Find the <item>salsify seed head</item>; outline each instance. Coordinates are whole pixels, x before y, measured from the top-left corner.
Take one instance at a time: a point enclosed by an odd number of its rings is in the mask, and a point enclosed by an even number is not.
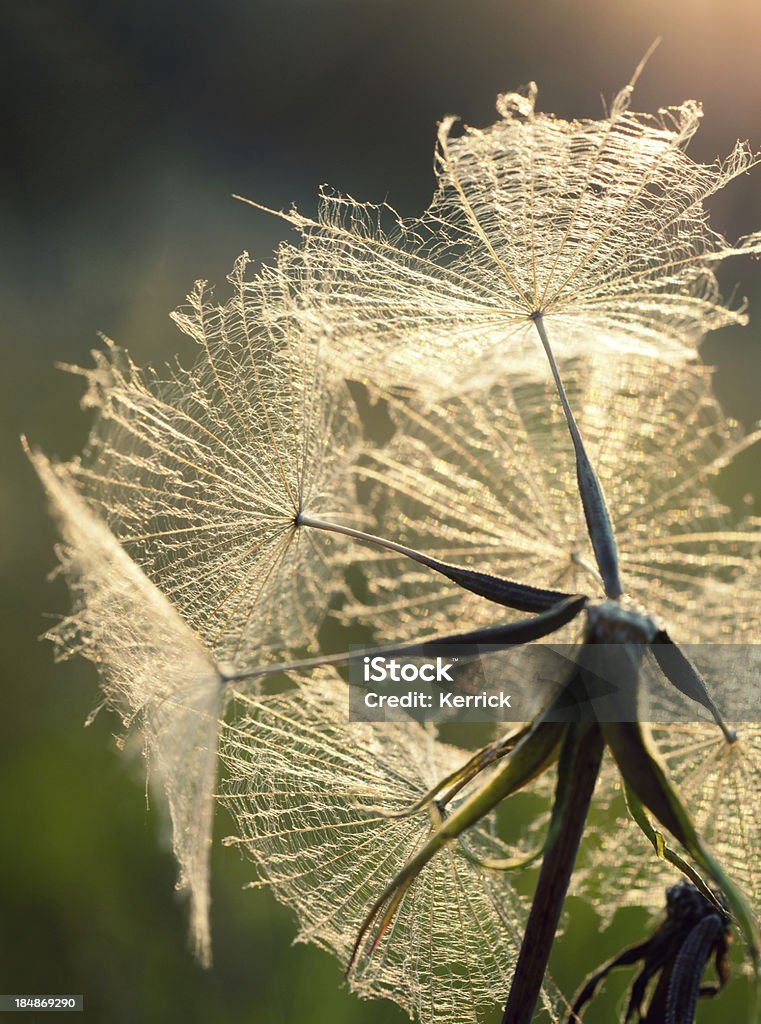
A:
[[[673,369],[629,356],[612,367],[606,360],[576,360],[563,364],[570,400],[610,504],[626,593],[681,642],[749,642],[757,637],[756,595],[760,584],[761,521],[752,516],[735,516],[716,499],[710,481],[736,454],[759,439],[759,432],[747,434],[725,415],[713,395],[711,370],[698,366]],[[397,432],[387,446],[368,449],[358,466],[367,507],[378,517],[374,531],[448,561],[544,588],[603,596],[579,501],[576,470],[565,423],[549,382],[505,380],[488,388],[425,406],[413,398],[385,395]],[[415,639],[493,623],[495,606],[453,587],[439,576],[387,552],[364,552],[367,587],[343,612],[373,623],[383,639]]]
[[[129,735],[140,735],[152,786],[168,808],[172,829],[172,846],[180,868],[178,887],[189,891],[191,935],[197,957],[206,965],[210,963],[209,877],[215,781],[217,772],[217,735],[225,697],[222,674],[211,654],[164,596],[129,557],[109,530],[87,505],[66,466],[52,465],[41,453],[28,453],[45,490],[66,545],[59,551],[61,570],[72,594],[73,610],[48,635],[62,658],[78,652],[97,664],[105,704],[120,715]]]
[[[222,730],[221,756],[226,770],[220,798],[235,818],[236,832],[227,842],[242,846],[256,866],[258,879],[295,912],[299,924],[298,941],[312,942],[348,963],[361,923],[380,890],[431,835],[441,821],[433,807],[403,817],[387,817],[413,805],[428,789],[467,758],[466,752],[437,740],[434,733],[410,719],[394,723],[347,722],[346,684],[333,672],[319,670],[288,693],[265,697],[235,694],[232,719]],[[359,996],[392,999],[423,1024],[475,1023],[504,999],[514,967],[527,914],[526,904],[515,890],[509,873],[484,870],[474,859],[513,856],[517,851],[494,836],[492,819],[484,819],[461,842],[448,844],[422,871],[404,897],[393,924],[371,955],[362,950],[347,979]],[[550,1020],[557,1021],[558,991],[548,976],[540,1001]]]
[[[362,434],[350,395],[343,382],[323,367],[323,338],[319,331],[308,334],[268,311],[274,292],[261,281],[246,280],[247,257],[242,256],[231,275],[233,298],[219,305],[200,282],[174,319],[200,348],[200,359],[188,370],[178,367],[163,373],[142,370],[112,344],[94,354],[95,368],[82,370],[90,386],[84,402],[98,411],[85,456],[72,468],[89,499],[98,505],[122,544],[217,656],[239,667],[310,645],[327,610],[331,593],[342,585],[342,572],[333,559],[335,540],[301,531],[298,517],[306,512],[329,519],[341,510],[350,519],[355,490],[346,470]]]
[[[327,330],[335,359],[350,373],[376,383],[419,387],[427,394],[447,394],[483,384],[505,374],[545,372],[532,320],[542,315],[558,356],[606,352],[654,356],[674,364],[685,360],[706,331],[745,319],[743,311],[722,304],[714,268],[730,255],[761,252],[761,232],[732,244],[708,226],[706,200],[759,160],[746,143],[738,143],[729,156],[709,164],[696,163],[684,152],[702,117],[699,105],[692,101],[648,115],[630,112],[631,85],[618,94],[606,118],[568,121],[536,111],[536,86],[498,97],[499,121],[485,129],[468,128],[455,138],[455,117],[446,118],[440,125],[436,155],[438,186],[431,205],[420,218],[403,219],[392,209],[324,191],[317,221],[294,212],[283,215],[302,234],[301,244],[282,246],[278,268],[284,294],[289,289],[302,318]]]

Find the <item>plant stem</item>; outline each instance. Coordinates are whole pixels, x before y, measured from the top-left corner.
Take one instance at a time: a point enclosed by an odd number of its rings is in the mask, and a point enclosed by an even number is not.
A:
[[[366,648],[359,646],[352,650],[294,661],[269,664],[230,673],[222,673],[222,683],[247,680],[262,676],[283,672],[307,670],[322,666],[344,666],[360,656],[424,656],[441,645],[455,645],[461,647],[492,646],[502,648],[528,644],[544,638],[574,620],[584,609],[588,599],[582,596],[568,598],[548,610],[530,618],[507,624],[484,627],[463,633],[393,645],[386,645]],[[479,653],[475,650],[467,653]]]
[[[574,447],[578,482],[588,532],[607,597],[618,599],[623,593],[616,540],[600,481],[587,455],[583,441],[568,401],[541,314],[536,314],[533,319],[546,353]]]
[[[559,764],[559,771],[570,772],[571,785],[569,798],[557,837],[545,853],[509,995],[501,1024],[531,1024],[574,865],[599,771],[603,749],[603,738],[598,725],[576,727],[584,730],[570,764]]]
[[[498,604],[522,611],[539,612],[548,610],[559,602],[572,596],[564,592],[543,589],[515,582],[496,575],[466,568],[441,561],[402,544],[346,526],[329,522],[300,513],[294,522],[297,527],[316,529],[346,536],[405,556],[441,574],[466,589]]]

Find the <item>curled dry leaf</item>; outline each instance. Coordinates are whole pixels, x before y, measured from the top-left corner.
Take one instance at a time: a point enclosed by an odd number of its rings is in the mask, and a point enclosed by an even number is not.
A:
[[[163,595],[129,557],[103,523],[84,502],[66,468],[52,465],[42,454],[30,452],[30,458],[44,486],[66,544],[60,553],[61,568],[73,597],[74,611],[49,634],[62,658],[79,652],[97,664],[105,703],[120,715],[126,727],[140,732],[152,783],[164,794],[171,819],[173,849],[180,868],[178,887],[189,890],[192,939],[199,959],[207,965],[211,957],[209,922],[209,875],[214,793],[217,767],[217,733],[224,700],[223,679],[211,654]]]

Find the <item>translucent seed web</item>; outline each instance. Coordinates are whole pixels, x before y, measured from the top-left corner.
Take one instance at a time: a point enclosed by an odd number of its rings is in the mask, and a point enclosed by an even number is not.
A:
[[[220,798],[234,813],[239,832],[230,842],[242,843],[278,899],[293,908],[300,924],[299,938],[334,952],[346,965],[362,920],[380,891],[429,835],[437,819],[428,812],[396,820],[378,816],[409,807],[439,779],[466,760],[467,753],[437,741],[434,734],[413,722],[381,725],[347,721],[348,699],[344,682],[324,670],[284,696],[259,698],[236,694],[237,719],[223,729],[222,757],[227,773]],[[348,980],[358,995],[390,997],[424,1022],[477,1021],[479,1009],[505,1001],[527,911],[506,873],[486,872],[473,863],[456,843],[445,847],[420,875],[406,895],[393,924],[374,953],[361,957]],[[487,821],[467,834],[467,850],[480,856],[503,857],[512,849],[496,838]],[[558,997],[550,980],[542,1002],[553,1020]]]
[[[217,768],[217,732],[224,699],[221,676],[212,656],[165,598],[121,548],[113,536],[82,500],[65,468],[52,466],[41,454],[29,456],[44,485],[67,546],[60,552],[61,568],[73,597],[74,611],[49,634],[62,658],[79,652],[97,664],[105,703],[119,714],[128,730],[141,736],[152,787],[166,800],[172,825],[172,844],[180,869],[178,887],[189,890],[192,938],[197,956],[207,965],[211,958],[209,922],[209,880],[214,792]]]
[[[201,282],[174,318],[201,348],[201,358],[190,371],[178,367],[169,375],[141,371],[113,345],[95,355],[95,368],[83,371],[90,386],[85,402],[99,411],[85,456],[75,470],[89,497],[99,504],[120,541],[218,656],[239,665],[258,661],[268,652],[309,646],[325,614],[331,592],[340,587],[342,570],[333,566],[336,539],[299,530],[296,519],[304,511],[327,518],[339,511],[352,518],[353,484],[344,471],[359,438],[354,404],[342,383],[323,372],[320,334],[307,338],[268,313],[272,299],[257,282],[247,281],[245,255],[232,272],[233,297],[226,305],[216,305]]]
[[[608,363],[590,359],[566,364],[570,400],[607,497],[616,530],[625,590],[683,642],[737,641],[755,636],[761,526],[757,519],[732,517],[710,490],[710,478],[757,435],[745,437],[737,425],[727,419],[712,394],[710,372],[689,366],[677,372],[648,361],[622,361],[615,373]],[[386,395],[398,431],[388,446],[366,452],[360,472],[368,502],[376,517],[375,531],[439,557],[536,586],[602,596],[584,524],[566,426],[549,382],[504,383],[423,409],[417,402]],[[374,622],[388,638],[442,634],[496,620],[503,610],[454,588],[433,574],[389,554],[365,554],[366,586],[345,612]]]
[[[630,112],[631,86],[618,94],[606,118],[566,121],[535,111],[536,87],[532,84],[523,92],[498,96],[496,124],[453,137],[454,118],[446,118],[440,126],[437,151],[438,187],[429,209],[420,218],[404,219],[386,205],[375,206],[325,190],[316,221],[297,213],[283,214],[302,236],[300,245],[283,245],[277,269],[283,293],[290,289],[296,316],[328,329],[331,348],[342,371],[378,384],[420,388],[426,396],[459,393],[511,374],[541,375],[544,365],[530,316],[541,311],[560,358],[596,352],[656,357],[676,365],[689,357],[705,331],[745,319],[742,310],[729,310],[721,301],[714,272],[718,263],[735,254],[761,251],[761,234],[731,244],[708,226],[706,201],[759,159],[741,142],[727,158],[701,165],[684,152],[700,121],[701,107],[693,101],[649,115]]]

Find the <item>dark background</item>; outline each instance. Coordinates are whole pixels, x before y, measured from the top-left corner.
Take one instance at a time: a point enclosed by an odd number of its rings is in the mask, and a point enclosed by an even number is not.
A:
[[[155,814],[147,811],[139,771],[130,773],[111,740],[118,723],[104,715],[87,731],[80,727],[97,698],[94,670],[80,662],[53,668],[50,646],[36,641],[51,614],[67,608],[62,586],[46,584],[54,539],[41,494],[17,442],[22,431],[52,456],[70,457],[86,438],[87,418],[77,407],[81,383],[54,368],[56,361],[83,363],[101,330],[128,347],[138,362],[161,360],[190,347],[166,317],[200,276],[220,285],[241,249],[265,259],[286,231],[284,225],[230,199],[236,191],[279,209],[295,201],[309,214],[323,181],[363,199],[388,200],[406,215],[418,212],[431,196],[434,123],[450,111],[477,125],[492,123],[494,94],[536,79],[541,107],[563,116],[596,115],[626,80],[656,35],[665,37],[638,85],[634,108],[648,110],[694,97],[704,100],[706,119],[690,150],[700,160],[728,151],[738,135],[761,143],[761,12],[757,0],[538,0],[534,3],[485,0],[248,0],[125,2],[31,0],[4,5],[0,17],[0,95],[3,100],[0,305],[2,312],[2,474],[0,496],[3,686],[0,719],[0,992],[84,992],[89,1020],[101,1022],[389,1022],[404,1019],[389,1003],[361,1003],[340,987],[339,965],[310,947],[288,947],[295,931],[290,915],[265,893],[240,892],[251,873],[233,851],[216,847],[213,879],[215,968],[204,974],[185,952],[185,916],[173,893],[175,870]],[[703,352],[718,368],[717,387],[729,410],[748,424],[761,414],[759,266],[737,260],[723,270],[723,282],[751,299],[751,327],[714,335]],[[593,909],[576,901],[554,962],[556,977],[569,993],[592,966],[643,933],[645,911],[622,911],[602,936]],[[761,226],[761,171],[736,183],[713,203],[714,224],[733,237]],[[737,505],[746,493],[761,494],[758,452],[750,452],[718,485],[725,499]],[[621,977],[588,1020],[609,1022],[626,979]],[[704,1011],[701,1020],[733,1019],[737,990]]]

